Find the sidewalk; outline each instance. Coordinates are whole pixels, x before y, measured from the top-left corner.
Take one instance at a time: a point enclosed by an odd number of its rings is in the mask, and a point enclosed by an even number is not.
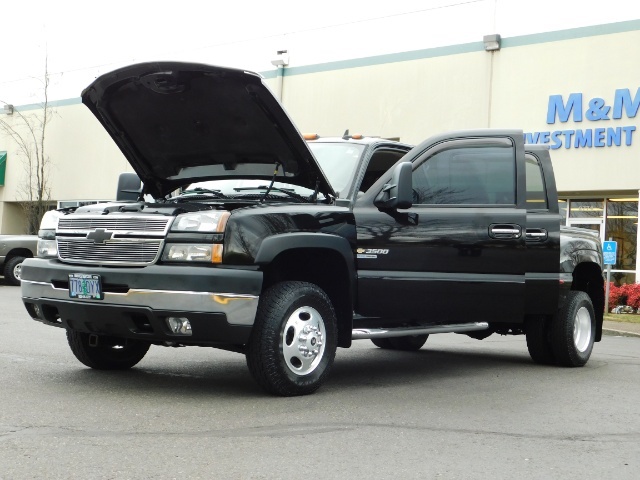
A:
[[[617,335],[630,336],[640,337],[640,324],[638,323],[618,322],[605,320],[603,324],[603,334],[613,335]]]

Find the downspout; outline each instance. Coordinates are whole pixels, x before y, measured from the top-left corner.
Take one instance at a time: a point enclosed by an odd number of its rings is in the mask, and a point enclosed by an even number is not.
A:
[[[276,66],[277,70],[276,78],[275,95],[279,102],[282,103],[283,99],[283,88],[285,69],[289,62],[289,58],[287,50],[279,50],[276,57],[271,62],[272,65]]]

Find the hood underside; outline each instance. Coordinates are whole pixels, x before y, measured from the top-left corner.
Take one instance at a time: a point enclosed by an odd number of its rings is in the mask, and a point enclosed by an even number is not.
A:
[[[335,195],[326,178],[300,134],[282,107],[257,74],[240,70],[199,64],[172,62],[155,62],[129,66],[101,76],[82,92],[82,102],[90,109],[114,140],[145,185],[145,192],[160,198],[179,187],[195,181],[225,178],[250,178],[271,180],[277,167],[276,181],[318,190],[324,194]]]

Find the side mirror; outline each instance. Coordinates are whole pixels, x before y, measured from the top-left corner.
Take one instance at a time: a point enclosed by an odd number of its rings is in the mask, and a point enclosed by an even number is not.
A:
[[[142,183],[139,177],[134,173],[121,173],[119,177],[116,195],[116,201],[137,201],[142,191]]]
[[[373,203],[379,208],[384,209],[406,209],[411,207],[413,198],[412,181],[412,164],[409,162],[403,162],[396,165],[392,172],[392,177],[390,183],[386,184],[381,192],[380,192]]]

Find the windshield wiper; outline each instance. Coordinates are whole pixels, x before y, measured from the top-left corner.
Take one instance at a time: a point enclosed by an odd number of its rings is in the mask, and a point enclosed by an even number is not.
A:
[[[298,200],[309,203],[310,199],[301,195],[296,193],[293,189],[290,189],[274,187],[269,188],[269,186],[263,185],[265,186],[249,187],[238,187],[233,189],[238,192],[246,191],[265,190],[267,195],[270,192],[279,192],[287,195]]]
[[[197,187],[193,189],[183,191],[181,194],[174,198],[175,201],[188,201],[191,199],[214,198],[229,198],[220,191],[222,190],[213,189],[209,189]]]

